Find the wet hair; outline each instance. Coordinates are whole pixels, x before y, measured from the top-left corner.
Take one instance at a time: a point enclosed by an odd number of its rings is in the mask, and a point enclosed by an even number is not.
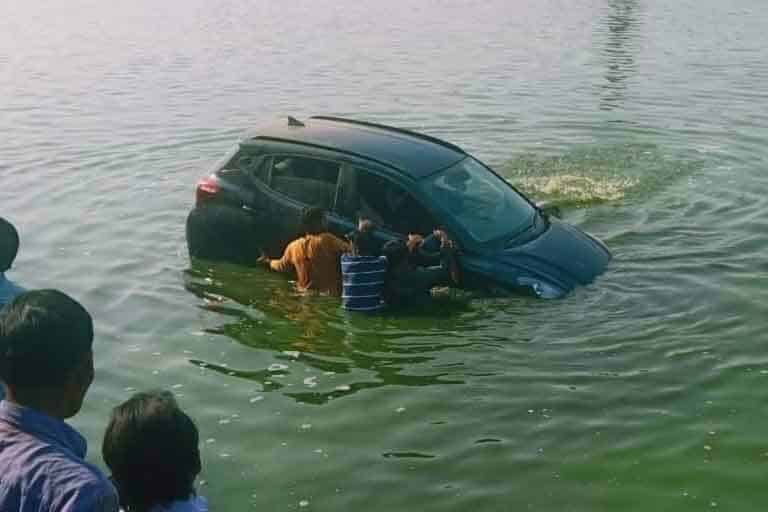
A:
[[[379,253],[379,245],[372,233],[369,231],[354,231],[349,237],[358,256],[377,256]]]
[[[23,293],[7,304],[0,315],[0,379],[10,387],[20,389],[54,388],[65,384],[75,370],[91,356],[93,337],[93,325],[91,316],[80,303],[58,290],[37,290]]]
[[[122,507],[128,512],[146,512],[156,505],[166,505],[176,500],[186,500],[195,494],[194,481],[201,470],[198,430],[191,418],[180,409],[172,393],[166,391],[154,390],[134,394],[131,398],[114,408],[103,439],[102,454],[118,489]]]
[[[314,234],[320,233],[322,230],[323,222],[325,214],[325,210],[317,207],[312,207],[304,209],[301,220],[303,230],[307,233]]]
[[[407,245],[401,240],[391,240],[386,242],[382,248],[383,255],[387,257],[388,267],[390,270],[397,267],[401,262],[408,258],[409,254]]]
[[[15,227],[8,221],[0,216],[0,272],[4,272],[11,268],[11,266],[15,259],[19,248],[19,236]]]

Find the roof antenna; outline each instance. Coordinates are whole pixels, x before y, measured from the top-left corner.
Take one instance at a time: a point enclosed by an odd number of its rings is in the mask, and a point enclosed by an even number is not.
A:
[[[304,127],[306,125],[300,121],[292,116],[288,116],[288,126],[300,127]]]

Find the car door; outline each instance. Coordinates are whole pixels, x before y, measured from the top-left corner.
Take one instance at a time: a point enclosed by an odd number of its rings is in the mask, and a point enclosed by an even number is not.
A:
[[[404,184],[393,179],[364,165],[346,164],[343,168],[337,197],[335,213],[350,229],[354,229],[358,220],[362,218],[373,221],[377,227],[376,233],[381,242],[397,238],[404,238],[410,233],[417,233],[425,236],[431,233],[438,226],[433,216],[407,188]]]
[[[284,246],[283,239],[287,236],[282,228],[276,227],[273,218],[273,204],[275,200],[274,194],[268,186],[272,163],[272,156],[260,154],[254,152],[246,155],[238,160],[238,167],[242,173],[246,184],[239,189],[243,209],[253,216],[259,231],[253,235],[257,240],[260,247],[273,256],[280,252]]]
[[[284,247],[292,240],[302,235],[301,219],[302,213],[307,207],[319,207],[330,211],[334,206],[341,164],[332,160],[285,152],[270,154],[265,157],[265,168],[262,178],[266,185],[263,189],[266,212],[269,224],[264,228],[274,232],[275,247]]]
[[[244,208],[258,217],[264,217],[268,212],[269,206],[271,199],[268,193],[269,174],[271,169],[271,156],[257,155],[246,159],[241,168],[248,181],[248,185],[246,188],[246,196],[243,201]]]
[[[344,237],[349,233],[357,228],[358,217],[353,209],[345,208],[342,201],[345,197],[348,202],[349,197],[355,193],[355,184],[354,177],[355,167],[349,163],[342,163],[334,208],[329,212],[328,219],[329,230],[333,233],[340,237]]]

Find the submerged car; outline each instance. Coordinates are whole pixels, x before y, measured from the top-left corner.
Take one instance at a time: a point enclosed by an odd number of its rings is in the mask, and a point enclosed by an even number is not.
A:
[[[380,240],[404,238],[410,233],[430,234],[435,228],[445,229],[462,249],[460,260],[466,288],[520,291],[546,298],[561,297],[577,286],[590,283],[604,271],[612,255],[599,239],[544,212],[541,208],[479,160],[452,144],[421,133],[372,123],[336,117],[316,116],[302,122],[290,117],[284,122],[267,126],[245,136],[196,186],[196,206],[187,218],[187,242],[191,257],[254,264],[261,250],[277,257],[289,241],[300,235],[301,211],[312,206],[327,209],[329,229],[340,237],[354,229],[360,216],[375,221]]]

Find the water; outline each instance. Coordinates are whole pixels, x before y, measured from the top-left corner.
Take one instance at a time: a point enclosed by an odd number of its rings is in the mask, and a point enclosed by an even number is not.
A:
[[[13,220],[22,232],[23,246],[12,277],[31,287],[56,286],[76,296],[93,312],[97,325],[97,379],[75,424],[91,441],[91,460],[99,461],[99,445],[109,409],[136,389],[170,387],[200,425],[204,466],[202,491],[219,510],[648,510],[762,510],[766,456],[764,395],[768,366],[763,344],[768,330],[765,195],[768,57],[768,12],[761,0],[735,2],[635,0],[472,1],[281,3],[228,0],[110,3],[82,0],[59,3],[0,1],[0,214]],[[289,114],[300,117],[317,113],[345,115],[421,130],[464,146],[534,196],[561,204],[566,219],[604,239],[616,257],[601,280],[559,301],[449,297],[414,315],[369,318],[342,313],[334,300],[297,297],[284,277],[232,266],[191,266],[186,254],[182,224],[193,200],[193,184],[248,126]]]

